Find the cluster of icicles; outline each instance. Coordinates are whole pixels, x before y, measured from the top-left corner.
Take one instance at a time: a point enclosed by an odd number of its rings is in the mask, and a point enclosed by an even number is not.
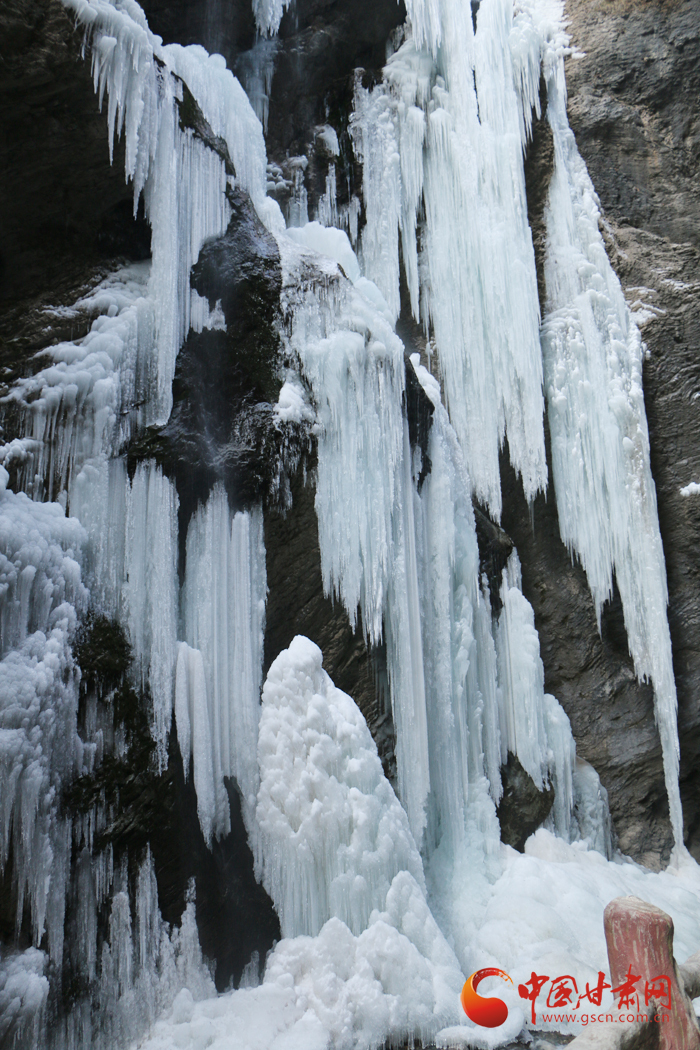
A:
[[[83,819],[65,815],[60,792],[73,777],[97,768],[109,744],[102,728],[83,740],[77,730],[78,678],[71,647],[78,621],[88,609],[120,622],[133,649],[138,684],[149,684],[157,762],[163,769],[174,712],[186,774],[194,779],[201,828],[208,844],[231,828],[224,777],[235,776],[259,876],[278,909],[284,939],[268,962],[261,1009],[272,1011],[275,989],[336,965],[332,941],[361,975],[373,967],[375,1013],[363,1013],[344,984],[344,1009],[313,1007],[336,1046],[365,1046],[458,1024],[453,992],[472,961],[474,924],[460,898],[460,864],[496,864],[501,764],[512,751],[539,787],[551,781],[557,795],[547,827],[559,840],[610,855],[606,797],[592,769],[576,759],[568,718],[545,685],[532,609],[522,594],[517,553],[503,574],[498,617],[480,575],[472,495],[500,517],[499,449],[505,439],[528,500],[545,487],[544,388],[552,440],[552,469],[563,540],[584,564],[599,614],[617,579],[635,669],[653,682],[674,833],[681,843],[677,734],[664,570],[641,389],[641,344],[599,236],[595,197],[566,120],[563,60],[567,45],[558,4],[482,0],[475,33],[470,8],[453,0],[409,3],[404,41],[387,63],[382,84],[356,92],[351,134],[362,169],[366,223],[358,237],[356,201],[339,229],[332,171],[314,223],[297,206],[292,230],[267,192],[262,125],[223,59],[198,47],[162,46],[135,0],[63,0],[85,30],[99,101],[106,104],[110,146],[117,134],[126,140],[126,172],[152,226],[152,261],[114,272],[73,309],[95,318],[86,338],[47,349],[45,366],[13,387],[8,398],[24,412],[25,433],[0,448],[0,866],[12,861],[19,925],[28,906],[35,948],[5,955],[0,963],[0,1029],[34,1044],[71,1048],[124,1046],[168,1009],[189,1023],[193,999],[214,995],[197,941],[193,899],[178,929],[161,920],[151,855],[142,859],[135,898],[110,850],[91,851],[107,815],[99,805]],[[385,640],[397,759],[397,801],[358,708],[322,672],[320,651],[301,638],[272,665],[260,704],[266,580],[261,507],[232,515],[223,488],[216,487],[188,524],[184,583],[177,582],[178,500],[174,485],[151,460],[129,477],[121,451],[133,432],[168,419],[176,356],[188,331],[223,323],[188,285],[202,243],[225,232],[230,217],[225,162],[178,121],[183,79],[232,158],[236,177],[281,248],[289,370],[277,410],[279,424],[306,422],[318,439],[316,502],[324,582],[373,645]],[[547,313],[540,327],[534,254],[527,216],[522,159],[543,74],[556,157],[547,213]],[[431,331],[444,391],[415,354],[410,365],[433,407],[428,473],[420,487],[421,453],[410,446],[404,403],[405,349],[396,334],[401,257],[414,316]],[[98,993],[99,1017],[87,1001],[48,1033],[43,1030],[50,979],[60,985],[68,897],[79,915],[71,968]],[[284,4],[256,4],[260,30],[276,31]],[[405,996],[381,983],[379,959],[405,981]],[[97,913],[109,902],[109,937],[98,954]],[[297,999],[290,1023],[315,1046]],[[315,954],[291,948],[302,933],[314,936]],[[24,491],[7,489],[10,467]]]

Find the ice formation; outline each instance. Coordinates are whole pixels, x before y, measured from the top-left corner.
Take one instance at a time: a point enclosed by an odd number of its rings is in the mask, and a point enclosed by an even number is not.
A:
[[[142,194],[152,229],[152,261],[116,270],[68,310],[78,322],[91,321],[87,337],[55,345],[41,355],[34,375],[13,385],[8,397],[23,418],[23,435],[0,448],[0,645],[0,744],[1,794],[0,865],[12,858],[19,928],[26,903],[36,944],[47,943],[51,971],[60,972],[65,924],[79,918],[80,932],[70,960],[72,969],[96,994],[97,1014],[88,995],[52,1031],[55,1045],[76,1050],[89,1045],[112,1049],[139,1035],[184,985],[199,997],[214,990],[199,949],[192,897],[179,928],[169,930],[160,918],[152,859],[142,859],[136,886],[128,884],[126,870],[114,864],[110,849],[93,852],[93,841],[109,818],[102,804],[72,821],[64,814],[62,794],[75,776],[90,774],[101,763],[106,743],[101,725],[78,734],[78,675],[71,655],[77,620],[87,610],[122,623],[134,654],[133,682],[149,696],[157,766],[166,766],[178,656],[191,650],[183,640],[178,650],[177,499],[175,488],[153,461],[141,462],[130,477],[120,453],[137,428],[168,419],[175,357],[188,328],[222,324],[189,287],[189,271],[205,238],[222,233],[231,215],[224,191],[233,180],[249,192],[264,221],[280,227],[279,208],[265,198],[265,153],[262,130],[243,91],[221,59],[198,48],[165,47],[151,32],[137,3],[66,3],[85,27],[100,105],[106,98],[109,143],[122,133],[126,140],[126,176],[133,181],[135,206]],[[233,655],[235,673],[249,675],[235,732],[248,733],[248,743],[230,744],[221,776],[236,774],[253,806],[257,783],[255,748],[264,588],[264,557],[260,552],[260,518],[253,515],[253,539],[247,544],[249,516],[239,516],[226,545],[240,552],[238,649]],[[13,1037],[42,1042],[47,959],[39,952],[0,961],[2,1022]],[[198,134],[184,125],[188,105],[201,109]],[[263,576],[248,573],[250,551],[257,552]],[[108,931],[98,932],[98,914],[109,908]],[[216,658],[215,639],[201,641],[208,657]],[[213,777],[200,788],[206,812],[206,790],[220,787]],[[11,472],[13,483],[33,497],[6,489]],[[113,731],[116,756],[125,742]],[[255,614],[260,628],[250,631]]]
[[[104,0],[65,0],[65,4],[86,28],[86,38],[91,48],[93,76],[101,104],[106,94],[110,150],[116,136],[125,135],[127,178],[133,181],[135,208],[142,193],[152,232],[152,264],[148,289],[155,313],[155,353],[149,353],[149,367],[154,388],[148,407],[148,422],[166,422],[170,412],[175,359],[190,325],[189,272],[205,239],[224,233],[231,214],[224,193],[228,179],[235,172],[237,183],[250,194],[262,217],[274,223],[276,207],[265,198],[266,159],[262,128],[240,84],[226,68],[224,59],[197,46],[164,45],[150,30],[139,4]],[[217,143],[216,151],[180,122],[186,90],[192,93]]]
[[[403,38],[373,90],[356,85],[351,135],[363,171],[364,227],[357,198],[340,210],[336,198],[337,130],[322,124],[313,132],[330,161],[315,221],[308,222],[305,157],[294,158],[288,231],[267,187],[263,129],[284,0],[253,0],[260,38],[242,72],[254,106],[219,55],[161,43],[135,0],[63,0],[85,29],[100,105],[106,100],[109,142],[126,140],[126,172],[152,226],[152,262],[117,269],[75,304],[75,316],[92,319],[87,336],[46,349],[33,376],[16,382],[7,397],[23,418],[24,433],[0,449],[0,868],[12,857],[19,926],[26,901],[36,947],[0,957],[0,1035],[41,1046],[50,975],[60,970],[67,920],[80,926],[73,971],[91,990],[50,1036],[61,1050],[116,1050],[152,1027],[148,1050],[248,1045],[253,1050],[371,1050],[389,1039],[434,1039],[438,1045],[496,1045],[517,1035],[523,1020],[514,992],[507,1026],[487,1037],[464,1023],[457,997],[464,974],[487,964],[503,965],[518,984],[536,966],[591,976],[606,965],[601,910],[612,896],[634,892],[668,910],[676,924],[678,959],[698,949],[698,870],[679,850],[673,873],[652,874],[613,854],[606,798],[595,771],[577,757],[568,719],[554,696],[546,694],[533,611],[522,592],[517,552],[504,570],[497,602],[480,570],[472,497],[500,517],[499,451],[505,441],[528,500],[546,485],[543,386],[548,405],[554,484],[563,539],[584,564],[598,612],[617,582],[636,671],[653,680],[674,831],[681,843],[675,705],[664,573],[641,387],[641,342],[601,243],[595,195],[566,121],[561,8],[541,0],[482,0],[477,15],[454,0],[410,0]],[[189,330],[226,330],[224,314],[189,289],[189,273],[205,240],[223,233],[231,214],[225,191],[233,184],[245,189],[281,248],[286,369],[273,419],[309,429],[317,441],[316,504],[323,580],[372,647],[385,643],[398,769],[395,795],[360,711],[323,671],[321,650],[299,636],[269,669],[260,706],[266,579],[262,509],[232,513],[224,488],[217,484],[187,524],[183,581],[178,580],[178,500],[175,486],[153,459],[128,466],[122,450],[138,429],[169,418],[176,356]],[[173,710],[185,774],[194,780],[200,824],[208,844],[230,829],[226,777],[236,783],[258,873],[277,907],[284,937],[268,958],[263,983],[217,997],[198,943],[193,886],[179,928],[163,923],[149,849],[132,869],[93,842],[108,820],[104,804],[72,820],[60,808],[65,784],[98,768],[106,749],[102,728],[78,734],[79,681],[72,650],[76,625],[88,608],[123,625],[134,657],[131,682],[149,697],[156,765],[166,767]],[[547,299],[542,336],[522,159],[543,70],[557,161],[547,211]],[[553,812],[520,855],[500,843],[496,806],[502,794],[500,769],[511,752],[538,785],[556,788]],[[402,263],[413,316],[424,324],[432,374],[396,335]],[[432,410],[426,446],[412,448],[405,405],[407,368]]]
[[[231,515],[225,490],[216,485],[207,502],[193,517],[188,528],[186,572],[183,591],[183,618],[186,643],[180,643],[177,662],[176,694],[178,737],[186,768],[192,754],[200,820],[207,841],[230,831],[229,805],[223,778],[234,777],[242,796],[244,820],[253,833],[252,817],[258,788],[257,741],[265,601],[267,588],[261,510]]]
[[[492,0],[479,8],[479,32],[475,36],[469,7],[453,3],[408,5],[413,33],[387,63],[384,82],[370,92],[357,85],[353,129],[356,150],[363,162],[363,191],[368,220],[360,243],[366,276],[378,283],[395,319],[399,311],[399,235],[413,317],[433,326],[450,418],[463,447],[474,493],[499,517],[501,505],[498,452],[507,434],[511,461],[521,477],[528,500],[547,485],[542,422],[542,367],[534,254],[527,216],[522,158],[527,127],[510,48],[512,5],[506,0]],[[423,212],[420,261],[416,227]],[[425,39],[433,51],[419,50]]]
[[[650,468],[649,441],[642,387],[642,341],[602,242],[595,192],[568,125],[562,50],[555,38],[544,53],[544,73],[547,81],[548,115],[554,138],[555,162],[546,214],[547,248],[545,267],[547,306],[542,338],[549,423],[552,441],[552,468],[562,540],[579,556],[586,572],[599,619],[604,602],[611,597],[615,580],[622,602],[629,648],[638,677],[652,681],[671,818],[677,849],[683,849],[683,822],[678,784],[679,750],[676,719],[677,703],[667,611],[668,599],[664,556],[659,529],[655,487]]]
[[[322,667],[322,650],[300,635],[272,664],[263,689],[258,754],[261,780],[257,811],[263,859],[263,881],[278,909],[283,936],[316,935],[331,916],[340,919],[356,936],[366,928],[373,910],[383,910],[394,876],[405,870],[423,887],[422,865],[403,810],[383,773],[377,750],[361,713],[351,698],[336,688]]]

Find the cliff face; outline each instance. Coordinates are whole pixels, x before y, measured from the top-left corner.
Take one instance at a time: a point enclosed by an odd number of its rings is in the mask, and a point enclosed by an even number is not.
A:
[[[695,304],[700,282],[700,23],[693,3],[635,5],[596,0],[566,6],[574,45],[586,55],[568,60],[570,120],[602,203],[608,250],[639,321],[649,351],[644,376],[654,472],[669,580],[669,610],[679,699],[683,797],[688,845],[700,857],[699,753],[700,749],[700,652],[694,640],[700,615],[700,496],[683,496],[680,489],[700,478],[700,322]],[[118,260],[148,257],[148,228],[142,217],[134,219],[119,146],[110,167],[104,115],[99,113],[87,64],[79,57],[82,37],[58,0],[16,0],[0,15],[2,118],[0,215],[3,269],[0,357],[4,382],[32,367],[32,353],[75,332],[82,320],[46,314],[43,307],[67,305]],[[537,499],[531,514],[504,457],[504,528],[519,549],[525,593],[534,608],[548,688],[568,712],[580,754],[596,768],[609,794],[614,825],[622,850],[654,867],[668,856],[671,840],[651,688],[635,680],[618,599],[606,607],[599,635],[585,576],[560,542],[553,496]],[[318,126],[330,123],[339,136],[339,204],[361,189],[347,134],[354,70],[362,66],[368,80],[379,75],[389,34],[405,19],[405,9],[391,0],[376,4],[300,2],[283,17],[278,41],[262,56],[247,2],[143,4],[152,26],[167,41],[196,42],[223,53],[244,83],[267,63],[272,76],[268,110],[268,152],[281,204],[289,199],[294,157],[306,155],[310,218],[324,183],[328,163],[317,135]],[[383,653],[368,654],[340,606],[323,597],[312,487],[304,486],[302,469],[291,481],[292,509],[284,515],[273,501],[267,509],[265,532],[269,588],[266,665],[301,631],[321,645],[330,676],[356,698],[373,729],[389,775],[393,759],[393,728],[382,698]],[[536,244],[551,168],[551,141],[541,120],[528,158],[528,196]],[[293,618],[285,602],[290,589],[301,596]],[[189,358],[180,360],[181,379]]]
[[[700,853],[700,786],[698,764],[700,745],[700,650],[696,642],[700,612],[700,495],[683,495],[681,489],[700,478],[700,314],[697,307],[700,278],[700,28],[697,5],[691,2],[654,3],[570,2],[566,5],[573,45],[585,55],[568,60],[569,118],[603,207],[605,242],[647,346],[644,374],[645,401],[650,433],[651,455],[668,576],[670,625],[678,696],[681,755],[681,788],[688,846],[697,858]],[[646,708],[640,691],[638,715]]]

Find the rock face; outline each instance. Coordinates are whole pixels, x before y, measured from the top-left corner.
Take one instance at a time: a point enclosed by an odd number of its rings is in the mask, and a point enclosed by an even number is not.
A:
[[[503,788],[503,795],[497,809],[497,813],[501,829],[501,840],[523,853],[526,840],[542,823],[548,815],[554,802],[554,789],[549,785],[541,792],[514,754],[509,752],[506,764],[501,767],[501,776]]]
[[[4,309],[41,294],[54,296],[67,282],[84,280],[91,267],[118,256],[140,259],[150,256],[150,230],[144,219],[133,222],[133,194],[124,181],[123,143],[116,146],[114,166],[110,166],[105,116],[98,111],[88,63],[81,58],[82,32],[74,28],[73,19],[58,0],[13,0],[0,10],[0,291]]]
[[[679,730],[681,746],[681,788],[688,846],[700,858],[700,651],[697,640],[700,617],[700,495],[682,495],[681,489],[700,478],[700,316],[697,309],[700,274],[700,23],[697,5],[691,1],[638,3],[568,0],[566,9],[573,44],[586,56],[568,60],[569,118],[602,204],[608,251],[639,322],[648,351],[644,372],[645,400],[650,433],[651,455],[669,583],[669,614],[679,706]],[[630,708],[625,717],[641,727],[645,703]]]
[[[191,276],[191,285],[209,304],[213,319],[201,332],[191,331],[178,356],[173,386],[173,410],[166,426],[137,436],[130,449],[130,463],[153,456],[176,482],[180,504],[180,538],[183,545],[190,516],[218,480],[223,483],[232,505],[240,508],[260,499],[278,479],[284,435],[275,423],[273,410],[281,385],[280,313],[279,300],[282,280],[279,252],[276,242],[259,219],[246,192],[237,189],[228,193],[233,213],[225,235],[204,245]]]

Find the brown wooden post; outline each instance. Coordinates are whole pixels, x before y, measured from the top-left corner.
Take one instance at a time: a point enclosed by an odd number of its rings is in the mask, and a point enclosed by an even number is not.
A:
[[[604,924],[613,990],[623,989],[615,994],[616,1003],[620,1004],[620,999],[630,995],[628,1015],[648,1014],[659,1030],[659,1050],[700,1050],[700,1028],[691,1002],[679,977],[673,954],[673,922],[670,916],[658,908],[635,897],[622,897],[609,902],[604,913]],[[638,978],[634,986],[631,978]]]

